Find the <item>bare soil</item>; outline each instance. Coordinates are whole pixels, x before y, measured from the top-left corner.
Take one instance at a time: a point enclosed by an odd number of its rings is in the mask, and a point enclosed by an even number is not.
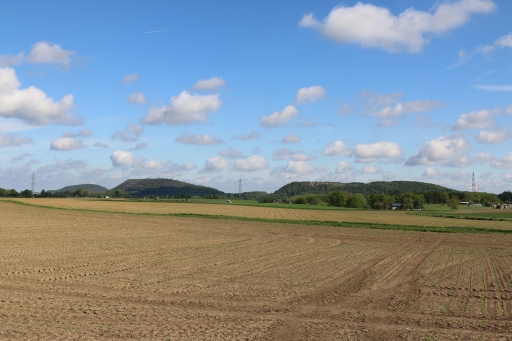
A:
[[[131,339],[148,340],[505,340],[512,335],[512,235],[446,234],[314,226],[180,217],[150,216],[57,210],[17,205],[0,200],[0,339],[77,340]]]

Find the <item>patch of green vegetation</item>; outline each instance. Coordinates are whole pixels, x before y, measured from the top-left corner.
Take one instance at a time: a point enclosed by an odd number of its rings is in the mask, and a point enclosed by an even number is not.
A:
[[[457,211],[453,210],[449,212],[431,211],[420,211],[410,212],[410,214],[424,215],[428,216],[459,219],[478,220],[501,221],[512,221],[512,211],[503,212],[499,210],[484,208],[485,209],[472,210],[468,209]]]
[[[464,227],[450,226],[452,227],[406,225],[370,223],[360,222],[327,221],[309,220],[274,219],[241,217],[234,216],[187,213],[171,213],[167,214],[151,213],[126,212],[118,211],[94,210],[70,208],[65,208],[49,206],[39,205],[12,200],[1,200],[0,202],[4,202],[40,208],[72,211],[91,212],[117,214],[138,215],[177,217],[182,217],[231,220],[288,224],[303,225],[341,227],[363,228],[391,230],[449,233],[493,234],[497,233],[502,234],[512,234],[512,230],[492,229],[486,228]]]

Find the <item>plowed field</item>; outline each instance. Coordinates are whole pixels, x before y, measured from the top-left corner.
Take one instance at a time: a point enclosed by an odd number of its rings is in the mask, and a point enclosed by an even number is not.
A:
[[[18,205],[0,200],[0,339],[173,340],[506,340],[512,333],[512,235],[447,234],[346,228],[198,218],[58,210]],[[112,209],[122,210],[124,202]]]
[[[158,214],[183,213],[235,216],[240,217],[275,219],[304,220],[333,221],[370,223],[427,226],[438,226],[442,227],[451,226],[485,228],[512,229],[511,221],[490,221],[455,219],[408,214],[404,211],[358,210],[322,210],[282,208],[217,204],[179,203],[151,202],[109,201],[78,199],[16,199],[17,201],[39,205],[63,208],[106,211],[114,212],[151,213]]]

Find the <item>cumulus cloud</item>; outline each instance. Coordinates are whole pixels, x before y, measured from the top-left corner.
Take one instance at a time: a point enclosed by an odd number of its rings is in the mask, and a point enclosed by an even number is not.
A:
[[[136,124],[128,123],[127,128],[121,131],[118,131],[113,134],[112,134],[111,138],[114,140],[120,140],[124,142],[133,142],[137,141],[142,134],[144,129],[142,126]]]
[[[241,157],[243,153],[230,147],[226,150],[220,152],[219,155],[224,157],[229,158],[235,159]]]
[[[323,154],[327,156],[348,156],[352,155],[352,150],[344,144],[344,142],[340,140],[338,140],[333,143],[329,145],[324,149]]]
[[[276,161],[280,160],[284,160],[288,158],[289,156],[293,154],[294,153],[290,150],[286,148],[282,148],[278,150],[273,152],[272,153],[272,160]]]
[[[500,169],[507,168],[512,168],[512,153],[509,154],[491,162],[491,166],[495,168],[502,168]]]
[[[102,148],[108,148],[108,145],[100,142],[95,142],[97,143],[94,143],[93,147]]]
[[[500,48],[507,47],[512,48],[512,32],[499,38],[493,45],[481,46],[477,48],[477,52],[488,53],[493,52],[496,48]]]
[[[226,84],[226,81],[220,77],[214,77],[209,79],[199,80],[192,88],[193,90],[200,91],[216,91],[220,88]]]
[[[82,149],[84,148],[84,145],[82,141],[71,137],[61,137],[63,138],[58,138],[52,141],[51,144],[50,148],[51,150],[60,151],[68,151]]]
[[[346,162],[341,161],[337,164],[335,172],[339,174],[344,174],[349,172],[353,170],[354,169],[353,166]]]
[[[422,175],[422,176],[427,177],[431,177],[440,175],[439,174],[439,170],[435,168],[427,167]]]
[[[75,125],[82,124],[82,117],[76,117],[70,112],[75,106],[73,102],[74,97],[70,94],[65,96],[59,101],[55,102],[42,91],[32,86],[25,89],[20,89],[21,85],[13,68],[0,68],[0,116],[8,118],[16,118],[21,120],[28,125],[37,126],[47,125],[52,123],[56,124]]]
[[[512,133],[510,129],[507,127],[505,127],[501,129],[496,131],[480,131],[476,138],[479,143],[492,144],[501,143],[511,138],[512,137]]]
[[[484,128],[490,126],[494,124],[493,116],[496,114],[497,110],[478,110],[480,111],[475,111],[463,114],[459,117],[457,121],[453,127],[453,130],[457,130],[476,129]]]
[[[301,142],[301,138],[299,136],[291,134],[287,134],[286,136],[281,139],[281,143],[285,144],[294,143],[299,143]]]
[[[219,94],[205,95],[198,95],[183,91],[177,96],[171,98],[169,105],[160,107],[153,107],[149,109],[146,115],[142,120],[142,123],[150,125],[156,125],[164,123],[171,125],[186,125],[204,122],[210,114],[216,111],[221,107],[222,103],[219,98]]]
[[[427,12],[409,8],[397,16],[393,14],[386,8],[359,2],[352,7],[344,6],[336,6],[323,21],[317,20],[312,13],[304,15],[298,26],[313,28],[328,38],[343,43],[353,43],[358,44],[365,48],[377,48],[392,52],[403,52],[416,53],[421,52],[424,45],[428,43],[430,35],[439,35],[461,26],[465,24],[474,13],[487,13],[493,11],[497,6],[490,0],[461,0],[456,2],[444,3],[436,7],[434,11]]]
[[[229,168],[229,164],[225,157],[219,156],[214,156],[216,157],[209,158],[206,160],[205,165],[203,169],[205,171],[220,171]]]
[[[130,103],[142,105],[146,104],[146,96],[141,92],[135,92],[131,94],[127,98]]]
[[[272,114],[268,116],[263,116],[261,119],[261,125],[268,127],[279,126],[285,125],[289,121],[298,115],[299,111],[292,105],[289,105],[281,111],[276,111]]]
[[[458,136],[453,136],[449,137],[441,136],[441,137],[428,141],[415,156],[411,157],[406,161],[405,165],[427,165],[442,164],[450,166],[461,166],[465,163],[468,164],[468,159],[466,155],[464,155],[465,151],[471,148],[470,143],[462,137]]]
[[[356,157],[356,162],[372,162],[380,158],[392,158],[399,157],[403,152],[401,147],[396,143],[387,141],[383,141],[372,144],[358,144],[354,150],[354,154]]]
[[[366,166],[362,169],[363,173],[370,174],[376,174],[380,172],[378,168],[372,164]]]
[[[512,115],[512,105],[508,107],[507,107],[505,111],[505,114],[510,115]]]
[[[19,135],[4,133],[0,128],[0,147],[18,146],[22,146],[24,144],[33,144],[33,142],[31,138],[25,138],[19,136]]]
[[[13,66],[15,66],[21,64],[24,60],[24,53],[22,52],[16,55],[0,55],[0,67]]]
[[[388,126],[396,124],[394,119],[402,115],[410,113],[421,112],[429,112],[434,110],[445,106],[446,104],[443,102],[437,101],[422,100],[418,101],[414,101],[403,103],[399,103],[393,106],[386,106],[375,112],[370,113],[371,116],[377,117],[381,119],[379,126]]]
[[[480,163],[484,163],[492,161],[496,159],[492,154],[488,153],[480,152],[482,153],[477,153],[475,156],[475,162]]]
[[[290,160],[284,170],[286,172],[296,174],[310,174],[314,173],[318,170],[313,166],[304,161],[292,161]]]
[[[118,150],[111,154],[110,158],[113,166],[116,167],[123,167],[130,166],[134,164],[136,160],[132,153],[126,151]]]
[[[199,134],[193,135],[188,133],[184,133],[176,138],[175,141],[177,143],[189,144],[202,145],[209,145],[222,143],[224,141],[218,139],[214,136],[209,134],[202,134],[204,135]]]
[[[49,42],[42,41],[32,45],[32,49],[28,55],[27,60],[34,63],[59,64],[65,66],[69,66],[71,62],[71,57],[76,54],[76,52],[62,49],[59,45]]]
[[[132,73],[134,74],[131,74],[124,76],[123,81],[126,85],[127,84],[137,81],[139,78],[139,77],[136,73]]]
[[[130,149],[130,150],[134,150],[134,151],[143,149],[147,148],[148,144],[148,143],[143,142],[145,143],[138,143],[135,147]]]
[[[290,160],[295,161],[307,161],[317,159],[317,157],[313,155],[302,153],[294,153],[290,156]]]
[[[254,155],[247,158],[235,161],[234,167],[236,170],[243,171],[255,171],[265,169],[269,166],[268,165],[266,161],[262,156],[258,155]]]
[[[325,89],[323,87],[319,86],[312,86],[310,87],[305,87],[301,88],[297,91],[296,98],[296,102],[299,103],[314,102],[318,100],[323,99],[326,93],[327,93]]]
[[[252,133],[241,135],[233,135],[232,138],[235,139],[244,140],[248,140],[258,138],[261,136],[259,133],[255,132],[250,132]]]
[[[64,132],[62,135],[62,137],[76,138],[79,137],[90,137],[92,134],[91,130],[87,128],[83,128],[75,134],[68,132]]]

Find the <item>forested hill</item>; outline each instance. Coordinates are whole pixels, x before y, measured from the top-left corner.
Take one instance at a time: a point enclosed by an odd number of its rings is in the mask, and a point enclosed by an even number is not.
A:
[[[379,182],[363,183],[313,182],[293,182],[286,185],[274,192],[271,196],[278,199],[288,198],[299,195],[314,194],[327,194],[332,192],[341,191],[352,193],[359,193],[364,195],[379,194],[393,195],[407,192],[418,193],[422,193],[430,191],[436,191],[451,192],[454,190],[441,186],[428,183],[412,181],[377,181]]]
[[[108,189],[102,186],[94,184],[81,184],[77,185],[67,186],[57,190],[51,191],[49,192],[56,193],[66,193],[67,190],[70,193],[75,193],[77,189],[81,188],[80,189],[84,192],[88,188],[90,192],[94,194],[104,194]]]
[[[142,197],[145,196],[162,196],[166,195],[173,196],[178,196],[182,194],[202,196],[207,195],[223,195],[223,192],[213,188],[204,186],[200,186],[172,179],[166,179],[161,178],[157,179],[129,179],[112,189],[112,191],[118,190],[132,196]]]

